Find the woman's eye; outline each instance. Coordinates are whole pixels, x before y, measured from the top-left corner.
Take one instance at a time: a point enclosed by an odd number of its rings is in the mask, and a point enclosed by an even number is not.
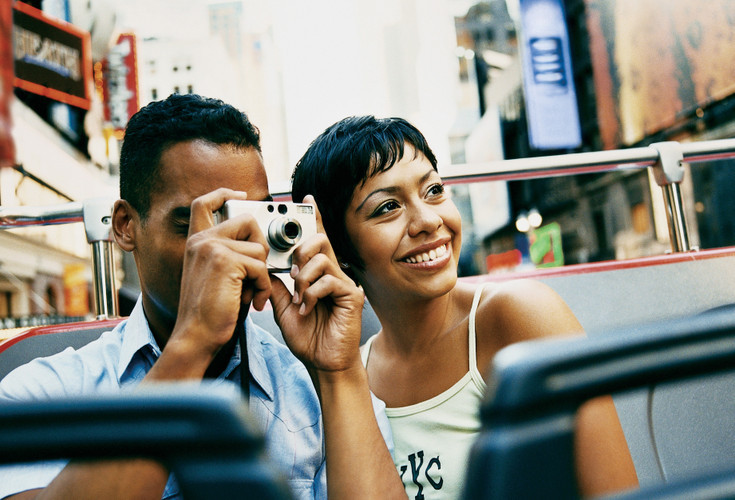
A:
[[[373,212],[373,216],[383,215],[400,207],[396,201],[389,201],[382,204]]]
[[[428,190],[428,194],[431,196],[441,196],[445,191],[444,185],[440,183],[439,183],[431,185]]]

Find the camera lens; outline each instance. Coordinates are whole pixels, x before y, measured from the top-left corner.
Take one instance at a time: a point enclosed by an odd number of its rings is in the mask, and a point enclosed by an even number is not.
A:
[[[299,236],[300,228],[299,224],[294,221],[288,221],[284,226],[284,233],[287,238],[291,239],[295,239]]]
[[[271,247],[282,251],[287,250],[296,244],[299,240],[302,233],[302,229],[300,223],[294,219],[284,217],[273,220],[268,227],[268,239]]]

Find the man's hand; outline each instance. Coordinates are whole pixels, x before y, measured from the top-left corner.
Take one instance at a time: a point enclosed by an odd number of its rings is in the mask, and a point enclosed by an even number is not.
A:
[[[221,188],[193,200],[191,207],[190,223],[183,263],[181,287],[176,323],[163,355],[150,374],[154,378],[186,378],[202,376],[220,349],[232,338],[241,308],[247,308],[251,301],[256,309],[262,309],[271,293],[271,285],[265,261],[268,253],[268,245],[255,219],[251,215],[246,214],[215,225],[213,213],[221,208],[225,201],[231,199],[247,199],[246,193]],[[174,369],[166,360],[172,353],[183,366]]]

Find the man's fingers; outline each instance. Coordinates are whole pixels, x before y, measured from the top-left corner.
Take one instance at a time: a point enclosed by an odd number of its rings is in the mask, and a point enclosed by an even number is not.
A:
[[[271,289],[269,274],[265,261],[267,251],[262,244],[256,242],[232,240],[223,238],[215,240],[203,240],[194,244],[200,248],[195,251],[202,263],[202,268],[207,269],[206,275],[208,279],[224,280],[239,284],[243,291],[250,290],[247,294],[240,293],[241,301],[246,302],[252,299],[254,307],[261,310],[270,295]]]
[[[256,310],[262,310],[271,293],[271,283],[267,266],[265,262],[265,256],[267,253],[260,244],[248,241],[233,241],[229,240],[227,244],[239,258],[239,267],[242,273],[241,278],[243,285],[243,290],[248,293],[242,294],[242,301],[247,303],[251,301]]]
[[[237,191],[225,188],[221,188],[196,198],[192,203],[189,224],[189,235],[192,235],[202,230],[212,227],[214,224],[214,218],[213,213],[218,210],[223,206],[224,202],[230,199],[236,199],[243,200],[247,199],[247,193],[242,191]]]
[[[220,188],[195,199],[191,204],[189,218],[189,247],[204,245],[204,258],[219,247],[227,249],[232,253],[226,255],[218,265],[231,266],[224,276],[242,281],[242,291],[240,295],[242,302],[251,302],[256,309],[262,309],[270,295],[271,288],[265,261],[269,251],[269,246],[257,222],[252,215],[247,214],[227,220],[216,226],[214,224],[214,212],[221,209],[227,200],[247,200],[247,193],[224,188]]]

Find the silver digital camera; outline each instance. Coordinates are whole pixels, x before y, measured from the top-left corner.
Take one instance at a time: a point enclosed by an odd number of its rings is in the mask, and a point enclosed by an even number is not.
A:
[[[291,267],[291,257],[294,250],[302,240],[317,233],[314,205],[298,203],[269,201],[230,200],[225,202],[223,206],[215,215],[216,223],[244,214],[252,214],[256,220],[267,240],[270,248],[266,263],[270,271],[275,272],[288,271]]]

